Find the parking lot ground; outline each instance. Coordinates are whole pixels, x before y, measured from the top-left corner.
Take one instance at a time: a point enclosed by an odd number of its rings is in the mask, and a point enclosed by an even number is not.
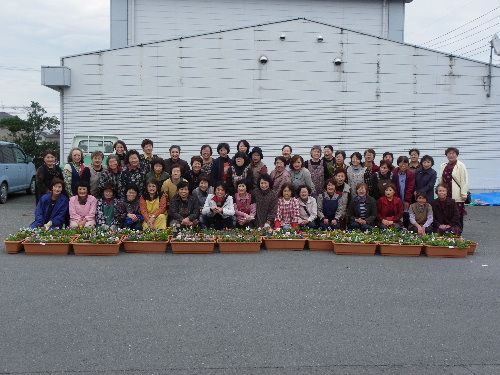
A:
[[[470,207],[463,236],[480,242],[476,255],[462,259],[339,256],[331,253],[301,252],[263,252],[256,254],[175,255],[171,254],[121,254],[117,257],[54,257],[10,255],[0,251],[0,374],[270,374],[410,374],[419,375],[450,374],[500,374],[500,244],[499,207]],[[15,194],[0,209],[0,239],[32,221],[34,198]]]

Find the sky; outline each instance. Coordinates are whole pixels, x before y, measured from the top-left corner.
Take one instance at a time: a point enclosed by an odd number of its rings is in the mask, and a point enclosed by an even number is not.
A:
[[[25,113],[23,107],[28,106],[32,100],[40,103],[50,115],[60,116],[59,93],[40,84],[40,66],[45,65],[60,65],[60,57],[75,54],[109,48],[110,35],[109,24],[110,0],[0,0],[0,112],[5,112],[24,117]],[[489,41],[495,32],[500,34],[500,2],[496,0],[414,0],[406,6],[405,29],[405,42],[456,54],[460,54],[482,61],[489,61]],[[494,63],[500,64],[500,56],[495,56]]]

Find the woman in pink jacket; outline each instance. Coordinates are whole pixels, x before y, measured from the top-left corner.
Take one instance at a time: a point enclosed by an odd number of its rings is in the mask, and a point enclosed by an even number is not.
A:
[[[71,196],[69,203],[70,227],[73,228],[94,227],[96,224],[95,217],[96,215],[97,199],[93,196],[89,194],[89,190],[90,190],[88,182],[84,181],[80,181],[77,186],[77,195]]]

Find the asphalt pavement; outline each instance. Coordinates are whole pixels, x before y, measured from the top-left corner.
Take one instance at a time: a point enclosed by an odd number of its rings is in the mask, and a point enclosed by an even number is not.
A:
[[[459,374],[500,374],[500,227],[498,223],[500,208],[470,207],[464,237],[479,241],[479,247],[475,255],[462,259],[413,258],[372,256],[340,256],[332,253],[263,251],[259,254],[174,255],[170,254],[121,254],[116,257],[37,256],[9,255],[2,250],[5,236],[32,221],[34,198],[19,194],[0,207],[0,374],[237,374]]]

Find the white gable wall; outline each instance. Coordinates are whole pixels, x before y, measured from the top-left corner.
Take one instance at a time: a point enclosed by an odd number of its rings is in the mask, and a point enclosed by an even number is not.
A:
[[[116,135],[137,149],[145,136],[155,140],[155,150],[165,157],[171,143],[181,144],[186,157],[197,154],[202,143],[215,145],[224,140],[234,147],[239,139],[246,138],[253,145],[262,146],[269,163],[285,143],[293,144],[295,152],[307,156],[312,144],[330,144],[349,153],[373,147],[380,157],[384,151],[392,151],[396,156],[407,153],[408,149],[415,146],[435,157],[437,162],[444,161],[443,150],[449,146],[458,146],[470,172],[473,188],[500,189],[500,176],[493,172],[500,155],[500,121],[499,68],[494,68],[492,96],[487,99],[485,83],[488,67],[482,63],[448,57],[442,54],[302,20],[273,24],[192,38],[65,58],[63,63],[72,70],[72,87],[63,91],[64,153],[68,152],[74,135],[88,133]],[[258,60],[261,55],[266,55],[270,61],[263,66]],[[337,67],[331,62],[338,56],[345,62]],[[325,38],[322,44],[315,40],[319,32]],[[286,33],[285,41],[279,40],[280,33]]]
[[[404,0],[254,0],[248,1],[236,0],[112,0],[112,11],[114,6],[117,11],[128,5],[128,45],[132,45],[178,37],[234,28],[301,17],[315,20],[396,40],[403,41],[404,16]],[[115,19],[121,17],[112,15],[112,25],[121,26]],[[121,47],[125,44],[115,44],[111,47]],[[123,3],[121,8],[116,3]]]

